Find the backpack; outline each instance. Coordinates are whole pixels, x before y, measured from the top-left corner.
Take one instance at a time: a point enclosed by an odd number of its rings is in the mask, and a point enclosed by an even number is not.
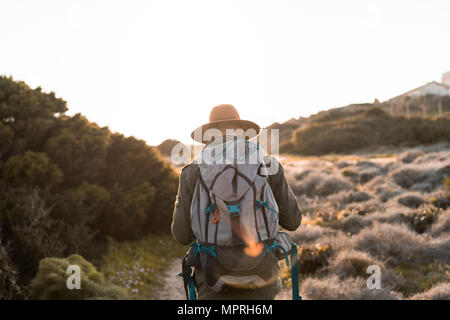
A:
[[[194,282],[191,267],[201,267],[205,275],[207,285],[216,292],[221,292],[227,288],[254,289],[266,286],[272,282],[280,259],[285,259],[289,265],[288,253],[295,254],[294,263],[297,258],[296,249],[288,234],[279,231],[279,218],[278,207],[268,181],[268,166],[265,162],[264,154],[258,145],[243,139],[235,139],[229,142],[208,145],[194,162],[198,165],[199,177],[194,190],[190,211],[191,217],[191,228],[196,240],[191,244],[191,248],[183,261],[183,274],[190,274],[184,283],[188,299],[195,298]],[[299,299],[298,290],[298,267],[296,262],[296,267],[291,270],[296,273],[294,281],[297,285],[293,292],[296,291],[294,299]]]

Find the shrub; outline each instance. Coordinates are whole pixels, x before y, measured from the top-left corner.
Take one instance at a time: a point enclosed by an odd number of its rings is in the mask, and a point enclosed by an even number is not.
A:
[[[376,169],[368,169],[361,172],[360,173],[358,177],[358,182],[362,183],[363,184],[371,180],[380,174],[380,170]]]
[[[402,188],[395,186],[390,185],[392,184],[384,184],[377,187],[376,186],[375,192],[379,197],[379,198],[382,202],[386,202],[391,199],[405,192],[401,189]]]
[[[449,275],[450,269],[449,265],[438,262],[430,262],[432,263],[420,264],[404,264],[394,267],[392,273],[388,273],[385,277],[387,281],[395,287],[398,291],[402,292],[405,296],[409,296],[426,291],[430,289],[441,282],[447,282],[450,280]]]
[[[59,168],[55,165],[50,163],[48,156],[44,153],[39,153],[28,151],[23,155],[16,155],[9,158],[2,166],[2,172],[0,172],[0,176],[6,181],[14,185],[22,185],[34,187],[38,186],[43,187],[52,186],[61,182],[63,177],[63,174]]]
[[[449,207],[450,207],[450,192],[446,191],[447,192],[443,192],[439,193],[431,198],[431,203],[438,208],[445,210]]]
[[[444,185],[447,191],[450,191],[450,178],[445,178],[444,181]]]
[[[76,252],[83,253],[95,243],[95,238],[99,231],[93,226],[93,222],[98,218],[98,213],[106,208],[104,207],[111,202],[111,194],[104,188],[98,185],[88,183],[84,181],[80,186],[66,190],[61,194],[54,196],[54,203],[51,215],[55,223],[55,232],[59,233],[59,238],[65,245],[64,256]]]
[[[337,275],[340,279],[344,279],[350,277],[357,277],[366,278],[368,277],[367,268],[371,265],[376,265],[382,268],[383,263],[371,257],[368,253],[354,250],[343,250],[338,252],[336,256],[329,265],[327,269],[331,272]]]
[[[297,182],[293,190],[300,194],[304,194],[308,196],[327,196],[338,192],[343,190],[347,190],[351,189],[351,184],[347,181],[339,176],[334,174],[327,174],[316,172],[308,174],[304,179]]]
[[[381,289],[371,290],[367,288],[367,284],[365,279],[359,277],[353,278],[347,278],[343,280],[334,275],[321,278],[307,278],[303,281],[301,291],[303,296],[308,299],[321,300],[396,300],[402,298],[401,294],[392,291],[391,289],[383,285]]]
[[[335,164],[337,168],[341,169],[346,167],[350,165],[348,162],[344,161],[339,161]]]
[[[353,183],[365,184],[379,175],[383,173],[383,170],[378,166],[368,161],[360,161],[354,166],[352,166],[342,171],[342,174],[346,177],[350,178]]]
[[[307,169],[308,170],[304,170],[299,173],[294,175],[295,180],[301,180],[303,179],[311,173],[315,171],[311,170]]]
[[[436,219],[440,211],[433,208],[425,208],[421,210],[407,216],[411,225],[413,230],[418,233],[420,234],[425,232],[431,225]]]
[[[299,253],[299,272],[302,274],[308,274],[313,273],[328,265],[328,260],[332,253],[331,247],[327,245],[322,246],[318,245],[315,247],[302,247]]]
[[[378,222],[392,224],[396,224],[407,223],[408,221],[407,217],[406,216],[412,209],[405,208],[397,206],[388,206],[384,212],[380,212],[366,217],[366,219],[372,222]]]
[[[161,154],[161,155],[170,157],[172,152],[172,149],[177,145],[181,142],[180,141],[171,139],[167,139],[157,146],[157,148]]]
[[[65,259],[53,258],[44,258],[39,264],[39,270],[36,276],[31,283],[31,292],[30,297],[33,299],[47,300],[62,299],[126,299],[126,294],[125,290],[117,286],[108,284],[105,280],[103,274],[97,271],[94,266],[79,255],[72,255]],[[75,265],[80,267],[81,273],[81,289],[76,289],[70,290],[67,286],[67,280],[70,275],[66,273],[69,265]]]
[[[328,228],[321,227],[321,226],[304,225],[300,227],[299,226],[298,230],[292,233],[292,237],[293,241],[299,244],[300,246],[311,243],[319,239],[321,239],[327,236],[334,235],[336,232]]]
[[[20,282],[19,274],[17,269],[14,264],[10,260],[6,251],[4,247],[0,245],[0,300],[15,299],[22,298],[24,293],[24,289]]]
[[[315,172],[311,173],[307,171],[304,171],[298,175],[300,178],[296,181],[292,187],[293,191],[298,195],[304,195],[311,196],[315,195],[315,191],[317,187],[317,186],[321,180],[325,179],[326,175],[321,173]],[[304,173],[307,172],[306,174]]]
[[[375,212],[380,210],[382,206],[382,204],[375,198],[366,201],[360,202],[354,202],[347,205],[346,209],[358,214],[359,215],[364,216],[371,213],[375,213]]]
[[[346,169],[342,171],[342,175],[346,177],[350,178],[354,181],[356,181],[357,177],[358,177],[358,173],[354,171],[349,169]]]
[[[415,295],[410,298],[412,300],[450,300],[450,283],[448,282],[443,282],[437,284],[427,291],[423,293],[419,293]]]
[[[357,191],[355,192],[351,192],[344,198],[344,202],[346,203],[359,202],[363,202],[368,200],[372,198],[368,193],[361,191]]]
[[[94,225],[100,232],[101,236],[111,236],[118,240],[127,240],[140,238],[150,233],[169,233],[172,218],[171,214],[177,189],[178,178],[169,164],[164,161],[154,147],[148,146],[143,140],[139,140],[133,137],[125,137],[120,134],[112,134],[106,152],[104,165],[101,169],[98,185],[102,186],[111,193],[111,200],[109,204],[99,215]]]
[[[392,225],[384,223],[375,223],[351,238],[354,249],[369,252],[372,256],[387,262],[388,264],[417,263],[421,264],[436,260],[437,261],[446,262],[450,260],[448,253],[450,249],[450,237],[430,240],[423,236],[408,230],[407,226],[403,225]]]
[[[357,234],[358,233],[363,229],[367,227],[373,223],[369,220],[359,215],[350,215],[342,220],[338,226],[338,228],[342,230],[347,233],[353,234]]]
[[[426,202],[425,201],[422,197],[421,197],[415,194],[405,194],[407,195],[403,195],[397,198],[397,202],[400,204],[410,208],[417,208]]]
[[[32,89],[23,82],[19,81],[15,81],[10,77],[0,76],[0,118],[2,123],[11,130],[6,130],[7,141],[2,140],[5,136],[4,126],[0,126],[0,139],[3,159],[8,158],[13,155],[22,154],[29,150],[40,150],[51,132],[57,124],[59,119],[55,117],[55,113],[63,114],[67,109],[65,101],[55,97],[54,92],[46,93],[42,92],[41,88]],[[4,121],[7,119],[11,121]]]
[[[421,191],[428,192],[432,190],[442,183],[443,179],[450,175],[450,165],[442,165],[442,162],[438,161],[433,161],[431,162],[423,163],[419,165],[418,163],[401,166],[392,172],[391,175],[395,183],[404,188],[409,189],[415,189]]]
[[[440,183],[441,183],[443,179],[445,184],[445,179],[446,179],[450,177],[450,165],[448,164],[438,169],[435,174],[435,180]]]
[[[421,150],[425,153],[437,155],[437,154],[447,156],[445,159],[448,159],[448,151],[450,148],[450,143],[446,141],[428,145],[422,145],[417,148]]]
[[[436,222],[432,224],[431,230],[431,234],[435,237],[442,236],[440,235],[450,234],[450,211],[448,208],[447,210],[443,212],[437,217]]]
[[[423,156],[424,154],[425,153],[420,150],[414,149],[405,152],[399,155],[399,159],[404,163],[409,163],[413,162],[416,158]]]
[[[392,177],[395,183],[402,187],[407,189],[413,186],[414,184],[419,183],[425,180],[429,174],[429,172],[415,167],[402,167],[392,173]]]
[[[0,208],[0,224],[3,226],[7,241],[11,244],[13,253],[10,257],[19,270],[24,283],[32,279],[36,273],[39,260],[47,256],[62,256],[66,247],[57,229],[55,229],[56,221],[51,216],[52,207],[47,198],[39,189],[15,188],[0,195],[0,207],[3,203],[4,208]]]
[[[411,186],[410,190],[415,191],[421,192],[423,193],[430,192],[434,189],[433,185],[429,182],[419,182],[421,183],[417,183],[412,186]]]

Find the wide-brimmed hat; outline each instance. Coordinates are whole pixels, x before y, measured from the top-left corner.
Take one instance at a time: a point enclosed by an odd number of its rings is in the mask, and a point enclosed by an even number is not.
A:
[[[253,122],[248,120],[244,120],[240,119],[239,113],[233,105],[229,104],[222,104],[217,106],[216,106],[211,110],[209,118],[209,122],[201,126],[194,130],[191,134],[192,139],[198,142],[205,143],[209,142],[209,139],[205,139],[204,133],[209,129],[217,129],[222,131],[228,129],[242,129],[246,135],[245,139],[250,139],[256,137],[260,132],[260,126]]]

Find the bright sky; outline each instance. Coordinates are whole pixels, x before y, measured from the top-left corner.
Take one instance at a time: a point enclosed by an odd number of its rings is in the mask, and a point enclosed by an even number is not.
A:
[[[69,114],[80,112],[102,126],[146,140],[150,144],[158,144],[168,137],[191,143],[190,132],[208,119],[210,109],[217,104],[230,103],[237,107],[242,118],[252,120],[263,126],[301,116],[305,116],[330,108],[358,102],[372,102],[376,96],[381,101],[433,80],[440,81],[441,73],[450,70],[450,0],[441,0],[311,1],[259,0],[217,1],[213,0],[105,1],[65,1],[1,0],[0,5],[0,74],[11,75],[17,80],[24,80],[32,87],[41,86],[46,91],[53,91],[68,102]]]

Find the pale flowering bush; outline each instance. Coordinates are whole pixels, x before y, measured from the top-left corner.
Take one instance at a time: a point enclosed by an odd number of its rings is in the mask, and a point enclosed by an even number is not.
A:
[[[417,294],[411,297],[410,299],[413,300],[450,300],[450,282],[443,282],[434,286],[426,292]]]
[[[367,283],[365,279],[361,277],[341,279],[335,275],[322,278],[307,277],[302,283],[301,293],[305,299],[322,300],[397,300],[402,298],[401,294],[392,290],[387,287],[384,288],[371,290],[367,288]]]

